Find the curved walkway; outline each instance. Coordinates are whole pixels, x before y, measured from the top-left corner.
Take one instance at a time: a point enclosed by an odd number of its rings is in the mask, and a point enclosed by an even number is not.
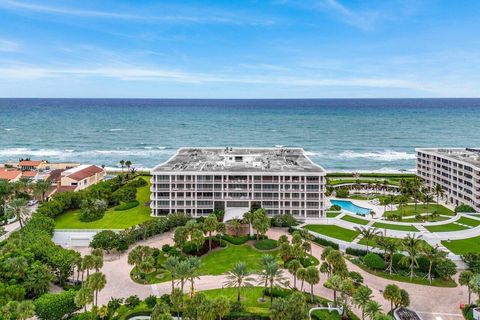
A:
[[[387,284],[395,283],[409,292],[412,308],[420,312],[424,320],[432,320],[461,319],[462,316],[458,308],[460,304],[467,301],[467,292],[464,287],[450,288],[444,288],[425,286],[393,281],[374,276],[362,270],[347,260],[348,270],[360,272],[365,280],[365,284],[373,290],[374,299],[380,302],[386,311],[389,307],[389,303],[384,300],[381,292]],[[134,294],[143,299],[152,294],[159,295],[171,292],[171,283],[167,282],[151,285],[141,285],[132,281],[129,274],[132,267],[127,262],[128,253],[122,254],[111,254],[105,255],[105,261],[102,271],[107,276],[107,286],[99,293],[99,304],[105,304],[113,297],[127,297]],[[218,288],[222,288],[226,276],[203,276],[195,282],[195,289],[198,291]],[[173,244],[172,233],[166,233],[135,244],[138,245],[146,245],[159,248],[165,244]],[[320,284],[314,286],[314,293],[329,299],[333,299],[333,292],[323,286],[326,277],[322,275]],[[278,239],[279,235],[289,234],[283,229],[271,229],[268,233],[269,238]],[[324,248],[314,244],[312,248],[313,255],[319,258]],[[90,252],[88,248],[83,248],[82,253]],[[287,271],[285,275],[291,276]]]

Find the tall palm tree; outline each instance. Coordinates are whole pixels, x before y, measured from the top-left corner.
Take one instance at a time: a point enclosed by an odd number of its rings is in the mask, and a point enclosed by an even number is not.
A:
[[[367,305],[371,300],[373,296],[372,294],[372,290],[369,288],[365,286],[360,286],[355,292],[352,298],[353,299],[353,303],[362,311],[362,320],[366,319],[365,318],[365,309]]]
[[[303,267],[299,260],[295,259],[292,260],[287,263],[287,268],[289,272],[293,275],[294,281],[294,289],[296,289],[297,275],[298,270]]]
[[[374,320],[376,315],[382,312],[382,308],[380,304],[377,301],[371,300],[366,304],[364,311],[365,309],[365,315],[367,315],[368,316],[370,320]]]
[[[100,272],[95,272],[88,277],[86,283],[87,281],[87,287],[91,289],[95,294],[95,301],[94,305],[97,306],[98,304],[98,293],[105,287],[106,283],[106,278],[104,274]]]
[[[94,295],[93,290],[88,287],[82,287],[82,288],[78,290],[75,296],[74,300],[75,304],[79,307],[83,307],[85,312],[87,311],[87,305],[93,302],[94,298]]]
[[[358,227],[354,227],[354,229],[362,235],[365,240],[367,249],[366,250],[368,254],[369,250],[369,245],[370,241],[374,240],[375,237],[379,235],[381,235],[381,231],[375,228]]]
[[[431,203],[433,200],[433,196],[429,194],[424,194],[423,199],[424,204],[425,202],[426,208],[426,212],[428,212],[428,207],[430,202]]]
[[[24,224],[24,219],[29,215],[29,211],[26,200],[22,198],[15,198],[9,202],[7,210],[7,214],[10,215],[10,214],[16,216],[16,217],[20,224],[20,227],[23,228]]]
[[[422,251],[422,255],[425,259],[429,261],[429,265],[427,278],[428,278],[430,285],[432,282],[432,265],[444,259],[447,255],[447,253],[439,249],[439,245],[438,244],[434,247],[427,245],[423,246]]]
[[[390,301],[390,307],[391,305],[390,311],[392,311],[394,306],[394,302],[398,301],[401,296],[400,288],[396,285],[394,284],[390,284],[386,286],[383,292],[383,296],[385,300]]]
[[[440,184],[436,184],[435,188],[436,200],[437,211],[438,213],[439,205],[439,197],[444,195],[444,191]]]
[[[259,282],[261,283],[265,282],[269,284],[270,292],[270,300],[272,303],[273,299],[273,290],[274,284],[278,283],[282,284],[285,280],[285,278],[283,274],[283,270],[280,267],[276,261],[275,261],[268,263],[265,267],[265,268],[260,274],[260,278]]]
[[[239,236],[239,233],[241,229],[241,221],[237,219],[234,219],[229,222],[229,223],[231,227],[234,231],[236,236]]]
[[[337,305],[337,292],[341,290],[343,280],[341,276],[334,274],[325,282],[325,287],[326,287],[334,291],[334,305]]]
[[[406,251],[407,255],[401,258],[400,262],[404,265],[409,267],[410,271],[410,278],[412,281],[414,274],[414,269],[418,267],[418,263],[417,259],[421,252],[421,238],[419,235],[418,237],[412,234],[408,234],[401,242],[402,247],[404,251]]]
[[[51,184],[46,180],[37,180],[34,186],[34,191],[36,194],[41,196],[41,201],[44,201],[45,199],[45,195],[48,190],[51,186]]]
[[[318,269],[314,266],[309,266],[306,271],[306,276],[305,280],[309,285],[310,283],[310,291],[312,299],[312,302],[314,297],[313,292],[313,287],[314,285],[319,283],[320,281],[320,273]]]
[[[262,301],[266,300],[265,299],[265,291],[267,287],[268,283],[268,278],[266,269],[267,269],[269,264],[274,263],[276,262],[275,258],[271,255],[267,254],[261,256],[260,261],[260,271],[261,269],[260,276],[260,283],[263,283],[264,287],[265,290],[263,290]]]
[[[183,260],[179,262],[177,266],[176,275],[179,280],[180,284],[180,288],[182,292],[184,292],[184,288],[185,282],[189,279],[191,268],[190,264],[187,260]]]
[[[120,160],[119,162],[121,166],[122,171],[122,173],[125,165],[125,160]]]
[[[306,268],[301,268],[297,271],[296,275],[297,279],[301,281],[301,289],[299,290],[303,291],[304,285],[305,280],[307,275],[307,271]]]
[[[175,287],[174,283],[176,278],[176,275],[177,267],[179,263],[179,258],[176,256],[169,256],[166,260],[163,266],[169,273],[170,271],[171,279],[171,292],[172,296],[175,288]]]
[[[218,222],[217,218],[215,214],[210,214],[205,220],[203,226],[204,231],[209,234],[209,252],[212,248],[212,232],[216,231],[217,230]]]
[[[232,270],[227,273],[226,278],[227,279],[225,283],[226,287],[237,287],[237,302],[240,302],[241,298],[241,288],[247,286],[252,286],[251,282],[255,280],[250,276],[251,274],[247,267],[247,265],[243,262],[237,262],[232,269]]]
[[[388,253],[389,259],[389,264],[387,270],[388,270],[390,275],[393,273],[393,257],[398,250],[399,246],[399,240],[398,240],[394,238],[385,238],[384,242],[383,243],[383,247],[386,253]]]
[[[471,304],[471,288],[469,284],[474,274],[473,272],[469,270],[464,270],[466,271],[461,272],[459,276],[459,284],[462,286],[467,286],[468,292],[468,304]]]
[[[130,169],[133,163],[131,162],[133,161],[128,160],[126,162],[125,160],[125,165],[127,168],[127,172],[130,172]]]
[[[188,279],[190,282],[190,297],[192,298],[194,294],[194,283],[195,279],[199,279],[199,271],[201,264],[200,258],[199,258],[195,256],[190,256],[192,257],[188,257],[186,261],[188,262],[189,268],[189,275]]]

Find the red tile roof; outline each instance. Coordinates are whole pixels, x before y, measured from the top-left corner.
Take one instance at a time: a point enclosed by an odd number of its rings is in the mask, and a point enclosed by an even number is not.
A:
[[[23,171],[22,173],[22,177],[32,178],[36,176],[39,173],[36,171]]]
[[[49,177],[47,179],[48,181],[55,182],[59,181],[61,178],[61,173],[66,170],[60,169],[56,169],[51,171]]]
[[[22,172],[18,170],[12,170],[0,169],[0,180],[8,180],[8,181],[16,179],[16,178],[22,174]]]
[[[101,168],[93,165],[73,173],[67,176],[70,178],[77,181],[80,181],[84,179],[92,176],[96,174],[105,171]]]
[[[31,166],[36,167],[40,165],[44,161],[38,160],[23,160],[18,163],[18,166]]]
[[[73,191],[78,187],[76,186],[59,186],[56,190],[55,194],[56,193],[66,192],[69,191]]]

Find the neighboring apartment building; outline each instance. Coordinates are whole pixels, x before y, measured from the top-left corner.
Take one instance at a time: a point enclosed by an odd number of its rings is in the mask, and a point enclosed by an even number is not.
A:
[[[196,216],[206,215],[215,210],[225,211],[225,217],[241,215],[252,208],[264,208],[269,215],[289,213],[300,219],[324,217],[325,196],[325,170],[311,161],[301,148],[182,148],[166,162],[152,169],[151,203],[152,215],[156,216],[179,212],[183,212]]]
[[[106,175],[106,171],[100,167],[93,165],[81,165],[74,168],[69,169],[62,172],[61,171],[58,188],[64,188],[62,189],[76,191],[84,189],[92,185],[96,184],[104,179]]]
[[[455,205],[466,204],[471,206],[480,212],[480,148],[416,148],[417,158],[417,175],[424,180],[427,185],[433,190],[437,184],[442,187],[449,202]]]

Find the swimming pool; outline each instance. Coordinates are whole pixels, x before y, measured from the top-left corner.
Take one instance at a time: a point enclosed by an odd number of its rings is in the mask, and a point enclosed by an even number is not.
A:
[[[366,208],[361,207],[356,205],[350,201],[338,200],[330,200],[331,205],[336,205],[340,206],[343,210],[351,212],[360,215],[364,216],[370,214],[371,210]]]

